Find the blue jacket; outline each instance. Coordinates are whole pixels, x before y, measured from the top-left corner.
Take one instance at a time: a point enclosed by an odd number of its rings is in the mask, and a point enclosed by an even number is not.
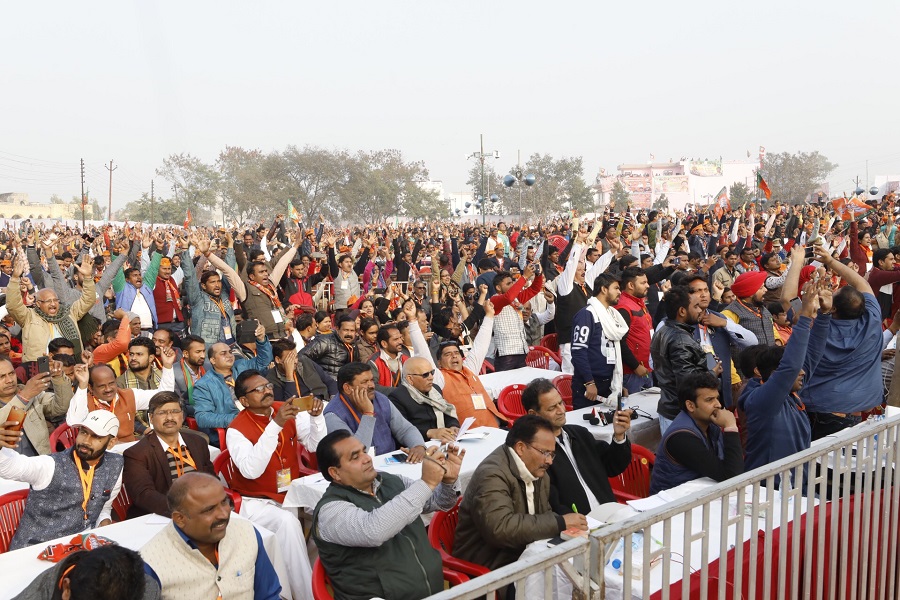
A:
[[[238,413],[238,409],[233,402],[231,392],[223,377],[211,368],[195,383],[193,395],[195,418],[199,427],[207,430],[219,427],[227,428]],[[236,379],[240,373],[249,369],[256,369],[265,377],[273,357],[271,345],[267,339],[256,344],[257,356],[252,359],[235,359],[232,369],[232,376]]]
[[[602,352],[607,344],[618,344],[623,342],[610,341],[604,336],[601,322],[595,322],[593,313],[586,307],[578,311],[573,319],[571,351],[574,370],[572,383],[573,405],[577,409],[594,404],[585,398],[585,382],[612,378],[615,365],[607,363],[607,356]],[[609,351],[614,353],[614,348],[610,347]],[[597,383],[598,390],[603,387]]]
[[[154,297],[152,289],[145,284],[142,285],[139,291],[130,283],[126,283],[123,289],[116,294],[116,306],[130,312],[138,292],[143,296],[150,309],[153,323],[153,328],[156,329],[158,321]]]
[[[678,463],[666,450],[667,441],[672,435],[682,432],[689,432],[702,440],[707,449],[714,452],[720,461],[724,459],[724,445],[723,432],[719,427],[712,423],[708,425],[709,437],[703,434],[688,412],[682,410],[675,418],[663,436],[657,449],[656,458],[651,475],[650,494],[652,495],[664,490],[673,488],[683,483],[699,478],[701,474],[689,466]]]
[[[831,315],[820,315],[814,322],[808,317],[801,317],[794,327],[780,363],[764,384],[757,378],[750,379],[742,392],[737,404],[745,414],[747,432],[746,443],[745,468],[749,470],[774,462],[792,454],[809,448],[811,440],[811,430],[809,420],[797,396],[790,392],[801,368],[808,374],[820,358],[825,346]]]

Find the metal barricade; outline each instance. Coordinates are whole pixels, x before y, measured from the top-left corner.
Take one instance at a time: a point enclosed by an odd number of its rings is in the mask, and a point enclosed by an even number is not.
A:
[[[900,484],[894,482],[894,465],[900,461],[900,416],[874,418],[857,427],[820,440],[809,449],[715,485],[695,483],[676,488],[660,504],[623,521],[602,526],[590,535],[590,572],[580,572],[576,591],[584,598],[716,599],[779,598],[842,598],[893,599],[899,597],[897,540],[900,527]],[[574,540],[526,561],[519,561],[435,596],[441,600],[479,598],[509,583],[523,581],[530,575],[560,565],[571,571],[570,558],[584,551]]]

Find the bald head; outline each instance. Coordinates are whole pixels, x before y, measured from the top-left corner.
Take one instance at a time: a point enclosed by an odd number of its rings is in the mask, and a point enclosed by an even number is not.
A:
[[[429,393],[433,386],[434,376],[434,368],[430,362],[424,358],[420,357],[412,357],[405,362],[402,371],[406,381],[417,390],[425,394]],[[424,376],[427,372],[428,376]]]
[[[167,494],[167,500],[169,508],[171,512],[182,511],[188,498],[198,493],[202,493],[209,488],[216,490],[220,489],[224,490],[224,486],[218,478],[206,473],[193,471],[185,474],[174,480]]]
[[[50,316],[56,316],[59,310],[59,300],[56,292],[51,289],[46,288],[37,292],[35,296],[35,302],[38,308],[46,314]]]

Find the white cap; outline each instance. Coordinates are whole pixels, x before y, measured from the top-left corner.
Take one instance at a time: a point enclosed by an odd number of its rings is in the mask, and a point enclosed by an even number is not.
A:
[[[73,426],[81,426],[86,427],[96,435],[107,435],[116,437],[119,429],[119,421],[117,416],[112,412],[105,410],[93,410],[85,418],[78,423],[73,424]]]

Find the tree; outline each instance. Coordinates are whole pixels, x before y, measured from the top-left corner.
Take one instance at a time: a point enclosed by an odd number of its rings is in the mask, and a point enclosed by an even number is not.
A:
[[[611,203],[615,212],[624,212],[629,209],[630,195],[620,180],[616,180],[611,195]]]
[[[218,198],[218,174],[213,167],[204,163],[199,159],[188,154],[173,154],[163,160],[163,165],[155,171],[157,175],[167,180],[173,187],[173,200],[180,209],[180,218],[175,223],[182,222],[189,208],[196,223],[201,224],[212,222],[212,211],[216,207]],[[158,222],[164,222],[157,218]]]
[[[482,185],[481,161],[476,161],[471,166],[466,184],[473,189],[474,204],[467,210],[472,214],[480,214],[481,210],[475,205],[482,194],[482,186],[486,200],[484,209],[486,213],[495,215],[508,214],[517,210],[517,204],[511,202],[512,193],[513,189],[503,185],[501,176],[494,170],[494,166],[489,162],[485,160],[484,169],[484,184]],[[497,202],[491,203],[490,198],[495,195],[499,198]],[[516,202],[518,198],[518,192],[516,191]]]
[[[551,212],[558,211],[563,203],[568,202],[570,207],[582,211],[591,210],[594,205],[593,196],[583,177],[583,157],[566,157],[556,160],[549,154],[541,155],[536,153],[530,156],[523,169],[525,174],[534,174],[536,183],[522,195],[526,205],[523,209],[525,212],[530,196],[532,213],[536,217],[542,217]]]
[[[286,207],[288,199],[292,201],[306,223],[313,223],[319,214],[335,221],[341,220],[342,216],[338,202],[341,189],[348,181],[348,165],[350,158],[347,152],[326,150],[321,148],[307,146],[302,149],[292,145],[281,152],[275,152],[269,155],[266,162],[266,175],[268,179],[268,192],[278,205]],[[354,220],[360,215],[357,209],[343,215],[344,219]]]
[[[736,209],[743,205],[755,201],[755,191],[753,190],[743,182],[736,182],[729,189],[729,197],[732,207]]]
[[[269,182],[266,171],[267,156],[258,150],[248,150],[238,147],[227,147],[220,154],[216,162],[224,222],[234,221],[240,224],[257,221],[273,214],[285,214],[287,210],[286,202],[278,206],[268,192]]]
[[[56,194],[52,194],[50,198],[50,203],[53,204],[65,204],[65,202],[61,197]]]
[[[809,153],[799,152],[795,154],[784,153],[767,155],[762,170],[762,175],[772,192],[772,199],[791,204],[799,204],[804,202],[810,193],[814,192],[818,187],[838,165],[832,163],[817,151]]]
[[[144,223],[163,223],[176,225],[182,224],[185,219],[186,214],[181,203],[172,198],[168,199],[157,197],[151,206],[151,199],[149,193],[144,192],[138,200],[128,202],[117,214],[118,219]],[[194,212],[192,209],[192,217]]]
[[[669,208],[669,200],[664,192],[653,202],[651,210],[664,211]]]

